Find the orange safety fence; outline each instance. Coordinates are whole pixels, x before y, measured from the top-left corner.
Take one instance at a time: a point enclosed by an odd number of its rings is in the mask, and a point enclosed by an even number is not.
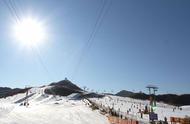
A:
[[[130,119],[121,119],[118,117],[112,116],[108,116],[108,119],[111,124],[138,124],[138,121]]]
[[[186,124],[190,124],[190,118],[184,118],[174,117],[170,117],[170,119],[171,123],[175,123]]]

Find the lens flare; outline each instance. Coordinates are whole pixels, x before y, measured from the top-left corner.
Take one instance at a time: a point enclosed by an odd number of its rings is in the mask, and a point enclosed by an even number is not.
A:
[[[14,34],[16,38],[19,43],[25,46],[31,47],[33,46],[37,46],[44,42],[45,38],[45,33],[43,25],[38,21],[32,18],[25,18],[14,26]]]

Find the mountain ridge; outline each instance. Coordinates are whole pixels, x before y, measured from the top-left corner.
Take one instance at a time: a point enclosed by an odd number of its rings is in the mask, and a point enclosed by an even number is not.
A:
[[[156,101],[161,102],[162,102],[173,105],[179,106],[186,105],[190,105],[190,94],[183,94],[179,95],[175,94],[158,94],[160,95],[156,95]],[[122,90],[115,94],[117,96],[124,97],[128,97],[136,99],[147,100],[149,99],[149,95],[145,93],[141,92],[137,93],[125,90]]]

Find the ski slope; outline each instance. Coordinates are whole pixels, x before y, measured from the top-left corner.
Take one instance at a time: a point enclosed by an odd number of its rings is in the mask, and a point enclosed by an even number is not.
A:
[[[24,101],[26,94],[19,94],[9,97],[5,99],[0,99],[0,124],[64,124],[109,124],[109,123],[106,117],[102,115],[97,111],[92,111],[92,109],[87,106],[86,106],[84,102],[80,100],[70,100],[69,98],[44,94],[44,88],[33,88],[29,90],[29,96],[28,100],[30,105],[28,107],[22,106],[21,105]]]
[[[141,122],[148,123],[149,121],[149,117],[147,114],[143,114],[143,118],[140,117],[139,109],[144,110],[146,105],[149,105],[149,101],[147,100],[139,100],[126,97],[121,97],[109,95],[105,96],[107,97],[101,98],[92,98],[91,100],[101,106],[105,107],[114,108],[115,111],[120,115],[122,115],[133,119],[138,120]],[[182,106],[180,107],[182,110],[174,106],[162,103],[157,103],[157,106],[155,112],[156,113],[158,114],[158,120],[164,120],[164,117],[166,117],[169,122],[170,118],[171,117],[179,117],[183,118],[188,116],[189,118],[190,116],[190,106]],[[173,111],[174,107],[176,109]],[[128,110],[128,114],[127,112]]]
[[[29,103],[28,107],[21,105],[26,99],[26,94],[24,93],[19,94],[5,98],[0,99],[0,124],[58,124],[109,124],[108,120],[106,116],[100,114],[99,110],[94,111],[85,104],[86,100],[77,100],[76,101],[74,97],[78,94],[72,94],[68,97],[64,97],[45,94],[44,92],[45,88],[49,88],[49,86],[41,88],[36,87],[29,90],[28,99]],[[138,100],[126,97],[121,97],[109,95],[104,96],[106,97],[100,98],[91,98],[90,100],[104,107],[114,108],[114,109],[118,114],[140,121],[138,122],[149,123],[149,117],[147,114],[143,114],[143,118],[140,117],[139,109],[144,110],[145,106],[149,104],[149,101]],[[190,116],[190,106],[182,106],[180,107],[182,110],[174,106],[162,103],[157,103],[157,107],[155,111],[158,115],[158,120],[164,120],[166,116],[169,122],[170,117],[183,117]]]

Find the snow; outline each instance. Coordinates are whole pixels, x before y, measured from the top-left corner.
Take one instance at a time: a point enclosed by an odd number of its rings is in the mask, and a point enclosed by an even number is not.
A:
[[[99,110],[93,111],[92,109],[85,105],[85,103],[81,100],[70,100],[69,98],[65,97],[58,96],[48,95],[44,93],[44,88],[34,88],[30,89],[29,94],[30,97],[28,98],[29,102],[30,105],[28,107],[22,106],[21,107],[21,103],[23,103],[23,99],[25,99],[26,95],[25,93],[19,94],[9,97],[0,99],[0,124],[64,124],[109,124],[108,120],[106,116],[100,114]]]
[[[121,115],[126,116],[133,119],[138,120],[145,123],[149,121],[149,116],[144,114],[142,120],[140,117],[139,109],[144,110],[146,105],[149,105],[149,101],[147,100],[139,100],[126,97],[121,97],[109,95],[106,96],[102,98],[92,98],[91,100],[96,103],[105,107],[114,108],[114,110],[118,112]],[[170,119],[170,117],[181,117],[183,118],[187,116],[190,116],[190,106],[181,106],[182,110],[174,106],[166,104],[159,102],[158,104],[157,102],[157,107],[155,111],[158,115],[158,120],[164,120],[164,117],[167,117],[168,122]],[[175,108],[176,108],[174,111],[172,110]],[[127,111],[129,111],[128,115],[127,112]],[[128,110],[131,109],[131,111]]]
[[[49,86],[41,88],[36,87],[29,90],[28,99],[29,103],[28,107],[20,105],[26,100],[26,94],[24,93],[19,94],[5,98],[0,99],[0,124],[64,124],[109,124],[107,117],[104,115],[100,114],[99,110],[92,110],[86,103],[90,104],[88,100],[77,100],[79,94],[72,94],[67,97],[58,96],[54,95],[49,95],[44,93],[45,88],[49,88]],[[100,98],[91,98],[90,100],[104,107],[114,108],[119,114],[139,121],[143,123],[149,123],[149,116],[144,114],[142,119],[140,116],[139,109],[144,110],[145,106],[149,104],[149,100],[138,100],[126,97],[121,97],[109,95],[104,96],[106,97]],[[170,120],[170,117],[183,117],[190,116],[190,106],[181,106],[182,110],[174,106],[166,104],[159,102],[161,103],[157,103],[157,107],[155,111],[158,115],[158,120],[164,120],[164,117],[167,117],[168,121]],[[174,107],[176,109],[173,111]]]

